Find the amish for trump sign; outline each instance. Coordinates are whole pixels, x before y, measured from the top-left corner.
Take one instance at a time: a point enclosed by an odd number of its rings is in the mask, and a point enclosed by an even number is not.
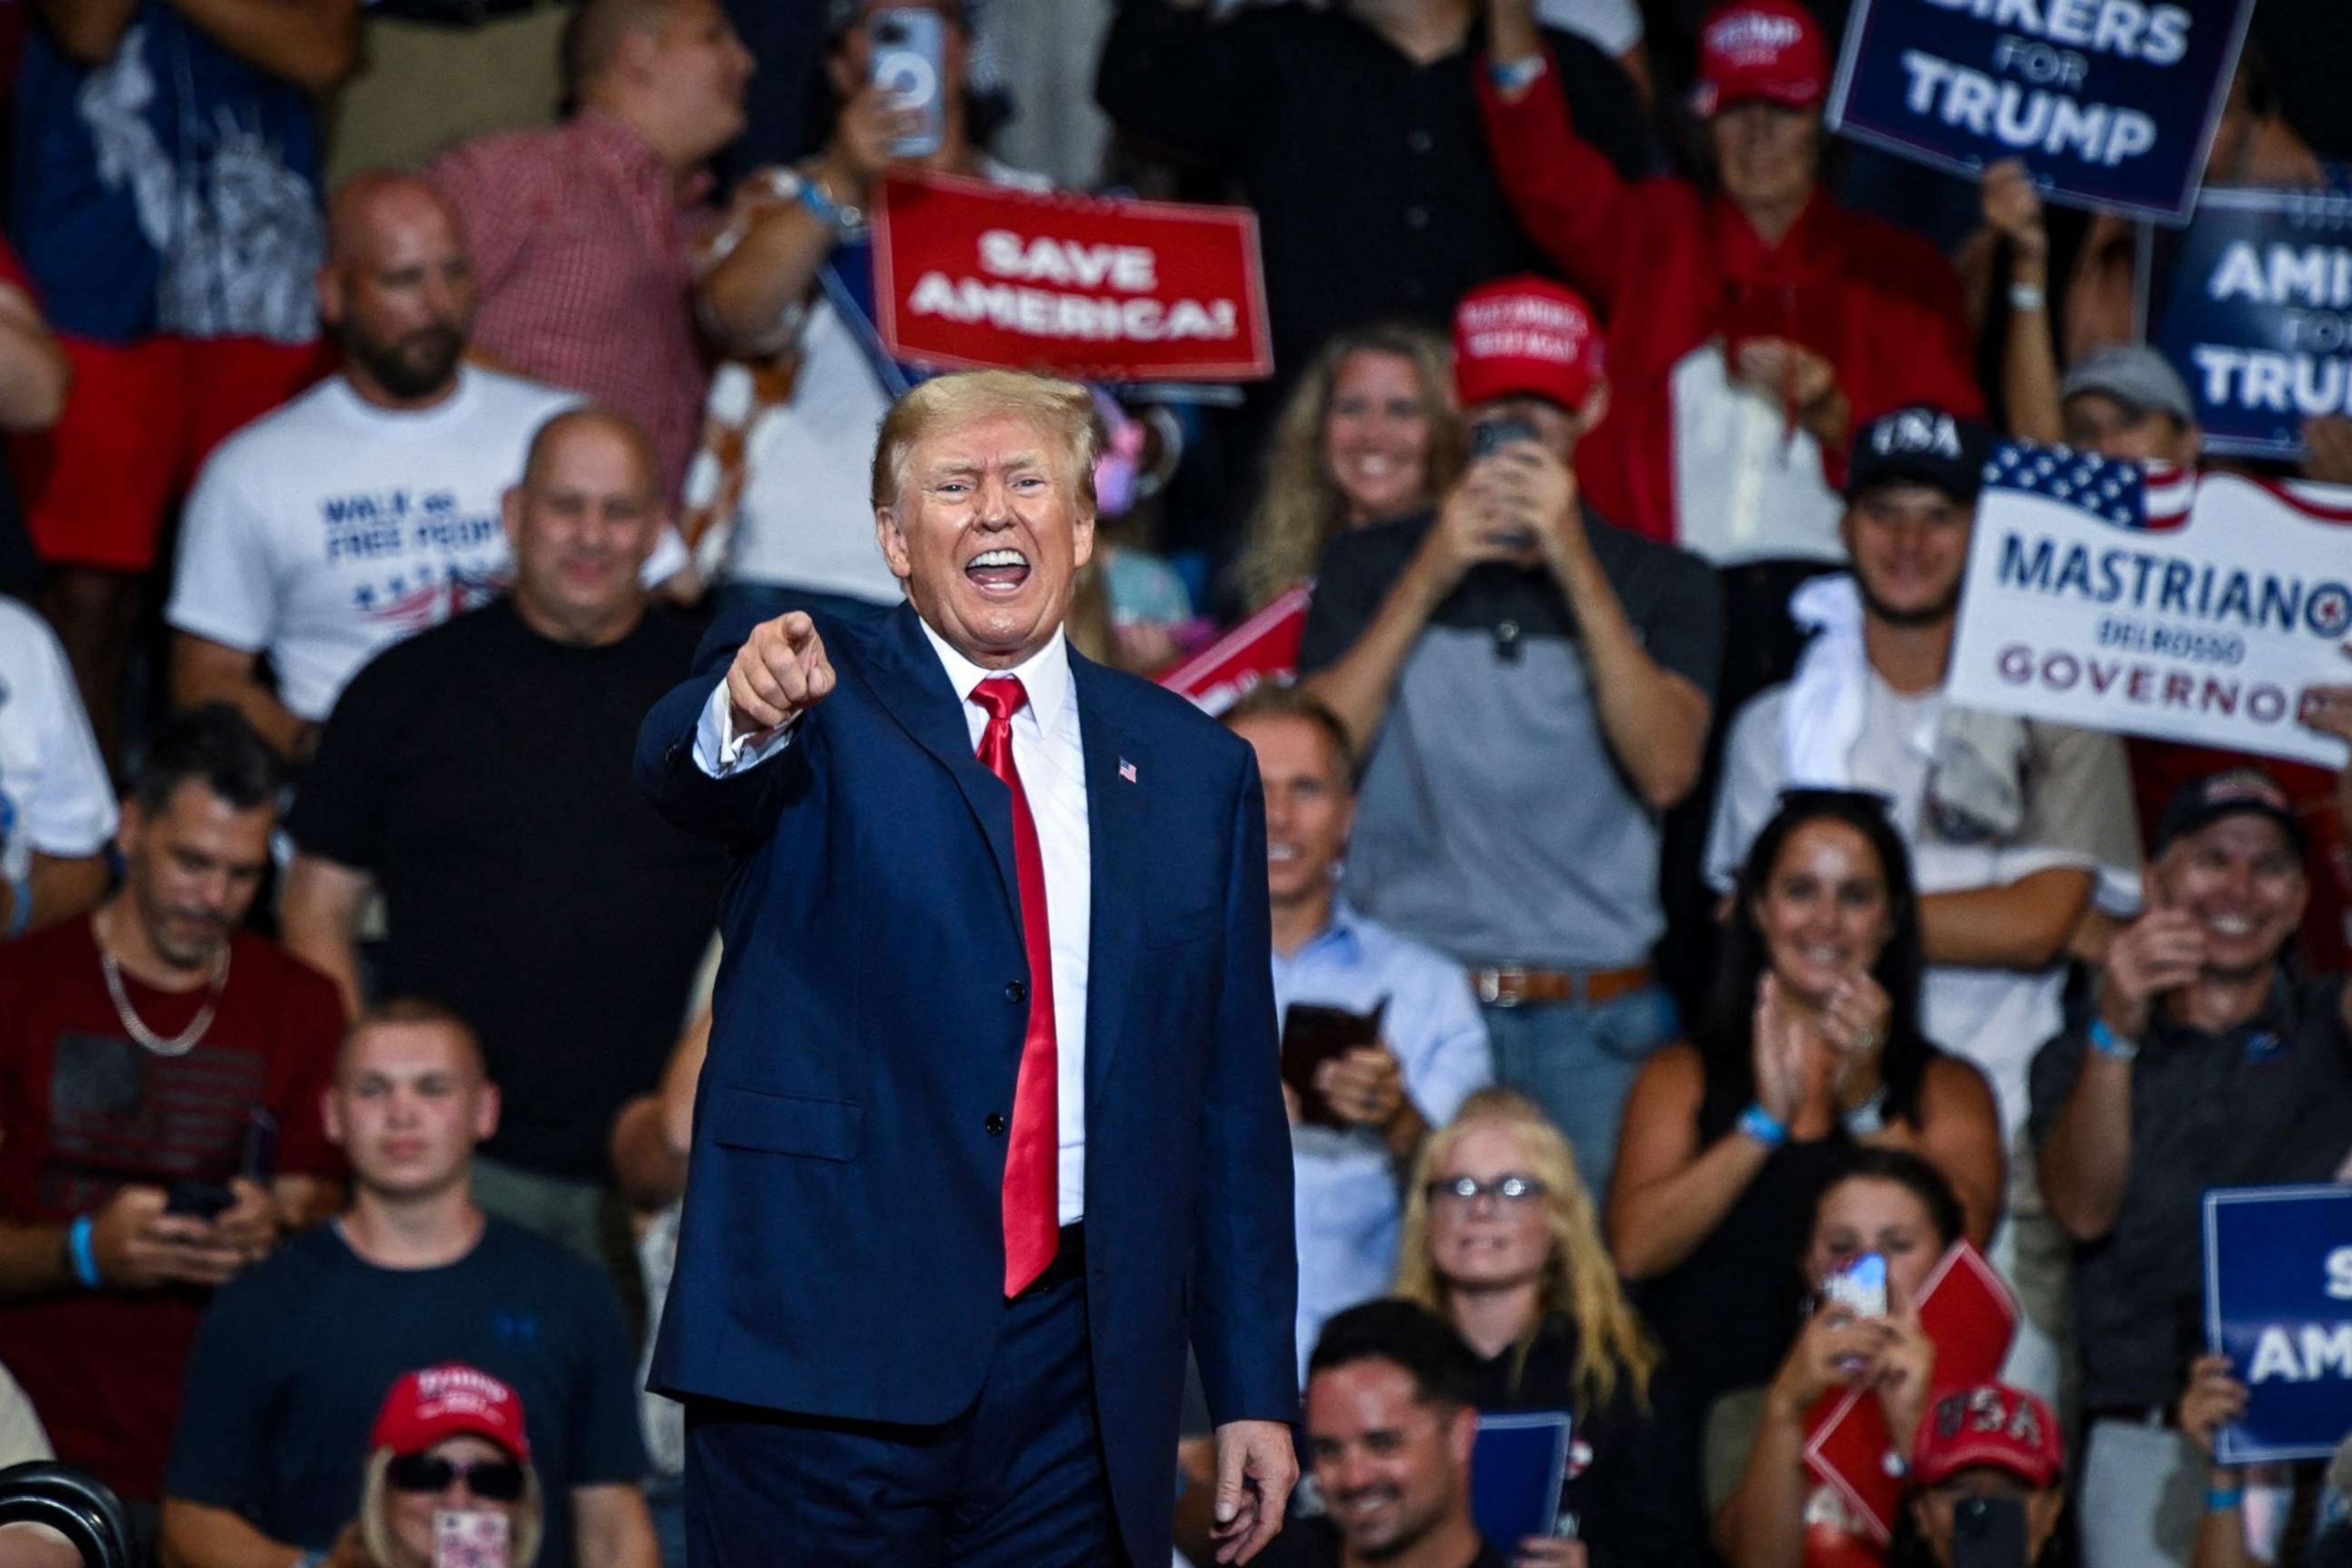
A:
[[[1262,378],[1273,368],[1255,215],[1244,209],[1034,193],[969,179],[927,174],[886,179],[874,211],[875,304],[878,334],[894,358],[942,368],[1001,367],[1049,372],[1093,380],[1243,381]]]

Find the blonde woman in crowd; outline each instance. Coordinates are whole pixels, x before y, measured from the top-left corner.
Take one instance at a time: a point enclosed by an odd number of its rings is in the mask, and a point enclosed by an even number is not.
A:
[[[1336,333],[1302,374],[1281,411],[1268,445],[1265,482],[1236,569],[1246,609],[1255,611],[1313,574],[1330,539],[1342,531],[1412,515],[1433,505],[1458,474],[1465,460],[1466,437],[1453,401],[1446,343],[1437,332],[1410,323],[1379,323]]]
[[[1620,1287],[1589,1193],[1579,1178],[1569,1142],[1532,1102],[1508,1090],[1486,1089],[1472,1095],[1451,1123],[1427,1139],[1415,1166],[1403,1222],[1398,1292],[1452,1321],[1482,1363],[1478,1405],[1483,1412],[1566,1410],[1572,1415],[1570,1458],[1562,1491],[1562,1538],[1521,1542],[1512,1558],[1517,1568],[1626,1568],[1630,1565],[1683,1565],[1697,1560],[1696,1500],[1683,1481],[1688,1450],[1668,1426],[1675,1402],[1659,1397],[1662,1371],[1657,1347]]]

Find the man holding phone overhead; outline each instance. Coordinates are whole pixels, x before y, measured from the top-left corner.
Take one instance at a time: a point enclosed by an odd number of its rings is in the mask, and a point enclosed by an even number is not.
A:
[[[1718,664],[1718,596],[1713,574],[1692,556],[1616,528],[1582,505],[1573,464],[1577,442],[1606,406],[1599,331],[1580,298],[1545,279],[1519,277],[1473,290],[1455,313],[1456,385],[1482,452],[1434,513],[1341,534],[1323,561],[1301,649],[1306,689],[1338,714],[1366,765],[1349,863],[1352,907],[1442,951],[1465,969],[1485,1012],[1499,1080],[1533,1097],[1571,1138],[1580,1174],[1596,1195],[1606,1189],[1622,1103],[1643,1057],[1674,1034],[1671,1005],[1650,973],[1650,949],[1664,927],[1658,894],[1658,820],[1696,781]]]

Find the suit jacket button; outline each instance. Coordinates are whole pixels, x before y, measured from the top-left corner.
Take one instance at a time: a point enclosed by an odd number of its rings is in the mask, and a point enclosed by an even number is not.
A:
[[[1027,992],[1025,983],[1016,980],[1006,983],[1004,993],[1007,1001],[1018,1005],[1026,999]]]
[[[992,1136],[1001,1136],[1005,1132],[1007,1124],[1005,1117],[999,1113],[991,1113],[985,1120],[984,1125],[987,1132]]]

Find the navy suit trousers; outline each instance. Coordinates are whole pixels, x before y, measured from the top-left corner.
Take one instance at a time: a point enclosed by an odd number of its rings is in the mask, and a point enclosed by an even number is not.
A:
[[[765,1568],[784,1562],[814,1568],[1102,1568],[1127,1563],[1115,1525],[1095,1412],[1083,1271],[1003,1304],[1002,1326],[981,1394],[970,1410],[938,1426],[910,1426],[796,1415],[704,1401],[688,1402],[686,1505],[691,1568]]]

